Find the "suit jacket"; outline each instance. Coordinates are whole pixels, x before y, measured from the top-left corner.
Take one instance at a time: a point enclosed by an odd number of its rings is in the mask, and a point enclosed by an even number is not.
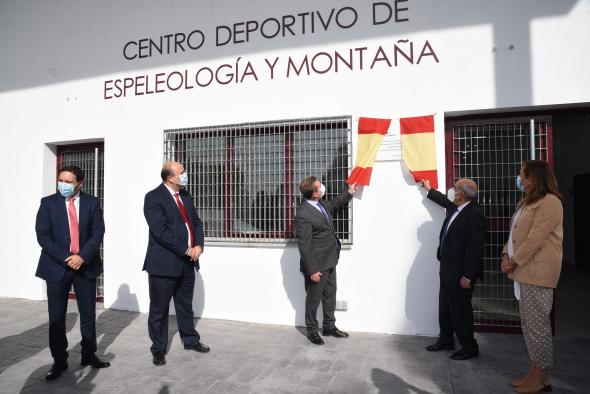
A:
[[[144,213],[149,229],[149,241],[143,268],[151,275],[170,277],[177,277],[182,274],[184,265],[188,260],[187,253],[189,237],[188,232],[176,201],[164,184],[160,184],[157,188],[147,193],[144,202]],[[184,205],[195,239],[195,244],[204,247],[204,239],[203,224],[196,211],[192,197],[188,191],[181,189],[179,193],[180,198]],[[197,261],[194,266],[199,270],[199,262]]]
[[[439,235],[439,245],[437,251],[437,257],[440,262],[440,277],[445,285],[451,287],[458,287],[462,276],[471,280],[472,286],[481,273],[486,234],[486,223],[483,211],[476,201],[472,201],[463,208],[451,224],[443,241],[443,234],[456,206],[445,195],[434,189],[430,189],[427,196],[430,200],[447,209],[447,214]]]
[[[563,207],[559,198],[549,193],[545,197],[531,204],[524,206],[512,234],[513,238],[513,248],[514,254],[512,260],[518,266],[510,277],[522,283],[551,288],[555,288],[559,280],[562,264],[563,253],[562,249],[563,235]],[[503,254],[508,254],[508,245],[506,244],[503,250]]]
[[[340,248],[340,242],[337,237],[333,224],[333,214],[339,209],[347,204],[353,196],[347,190],[328,203],[320,200],[329,217],[329,223],[319,210],[304,200],[298,209],[294,220],[296,233],[300,255],[300,270],[307,275],[311,275],[317,272],[325,271],[333,267],[338,263]]]
[[[55,194],[42,198],[37,215],[35,228],[38,242],[42,249],[36,272],[36,276],[49,281],[61,281],[69,268],[64,260],[70,256],[70,236],[68,214],[65,199],[59,192]],[[99,249],[102,242],[105,230],[103,215],[99,200],[93,196],[80,192],[79,197],[79,242],[80,250],[78,254],[85,261],[78,272],[89,279],[94,279],[102,270],[102,262],[100,258]]]

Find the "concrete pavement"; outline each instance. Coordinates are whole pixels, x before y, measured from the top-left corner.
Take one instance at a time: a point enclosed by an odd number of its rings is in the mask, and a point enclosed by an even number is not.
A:
[[[173,316],[170,323],[171,342],[166,367],[152,366],[147,329],[147,315],[100,308],[97,312],[98,355],[112,363],[110,368],[99,370],[80,366],[79,323],[75,301],[70,301],[67,323],[70,356],[69,369],[56,381],[48,383],[43,380],[52,362],[48,346],[47,302],[0,297],[0,393],[7,393],[314,393],[513,393],[508,381],[528,367],[522,336],[503,334],[477,334],[482,355],[477,359],[466,361],[451,361],[446,353],[427,353],[424,349],[434,338],[411,336],[352,333],[349,339],[325,338],[326,346],[314,346],[307,341],[302,328],[205,319],[198,321],[197,326],[203,342],[213,348],[210,354],[204,354],[183,350]],[[566,338],[556,337],[555,341],[556,365],[551,375],[556,393],[590,393],[590,337]]]

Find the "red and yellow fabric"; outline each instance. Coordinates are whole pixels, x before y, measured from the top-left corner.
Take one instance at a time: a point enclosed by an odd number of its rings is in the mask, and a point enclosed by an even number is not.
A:
[[[390,126],[391,119],[386,119],[368,118],[360,117],[358,124],[358,131],[357,152],[355,166],[347,181],[348,184],[369,185],[373,166],[382,141]]]
[[[400,130],[402,149],[402,157],[404,162],[413,176],[415,181],[419,182],[423,179],[429,180],[432,188],[438,188],[438,182],[436,160],[436,149],[434,131],[434,116],[425,116],[405,118],[400,118]]]

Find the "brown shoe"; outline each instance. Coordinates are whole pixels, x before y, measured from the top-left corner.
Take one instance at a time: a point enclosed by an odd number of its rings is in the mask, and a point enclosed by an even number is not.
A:
[[[545,382],[548,382],[547,376],[547,372],[539,368],[535,365],[531,374],[524,384],[516,388],[515,391],[522,394],[531,394],[538,393],[543,390],[551,390],[551,385],[545,385]]]
[[[512,380],[510,384],[514,387],[517,387],[523,385],[530,376],[531,375],[535,365],[531,360],[531,363],[528,372],[520,377],[516,379]]]

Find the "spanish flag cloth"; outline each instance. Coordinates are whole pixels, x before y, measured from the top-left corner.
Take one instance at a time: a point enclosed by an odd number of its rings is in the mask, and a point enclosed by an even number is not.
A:
[[[406,118],[400,118],[399,123],[402,147],[402,158],[415,180],[419,182],[423,179],[429,180],[432,188],[438,188],[434,132],[434,116],[425,116]],[[347,181],[348,184],[369,185],[373,166],[382,141],[391,126],[391,119],[364,118],[360,117],[358,125],[358,135],[357,154],[355,166]]]
[[[391,119],[384,119],[368,118],[360,117],[358,124],[358,131],[357,152],[355,166],[347,181],[348,184],[369,185],[373,166],[382,141],[389,128],[391,123]]]
[[[420,182],[423,179],[430,181],[430,186],[434,188],[438,188],[436,160],[436,155],[434,131],[434,115],[405,118],[400,118],[400,130],[402,149],[402,158],[416,182]]]

